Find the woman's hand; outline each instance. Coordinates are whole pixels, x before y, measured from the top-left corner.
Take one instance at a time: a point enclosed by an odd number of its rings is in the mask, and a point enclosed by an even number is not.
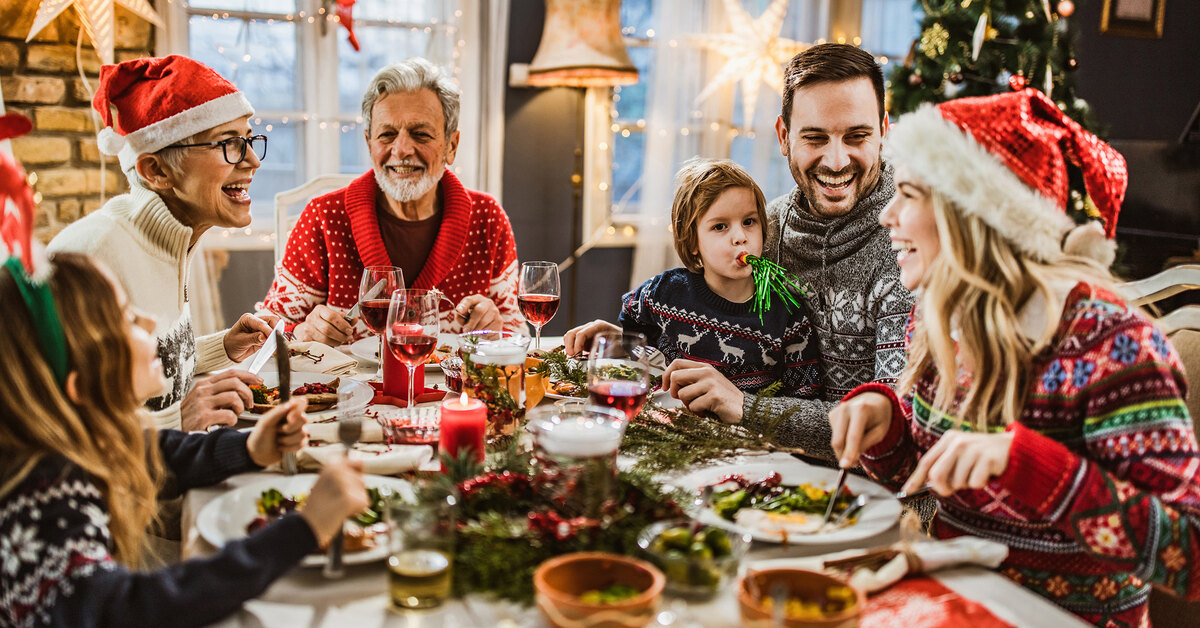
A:
[[[849,468],[857,466],[861,453],[882,441],[890,426],[893,415],[893,405],[891,399],[883,394],[875,392],[865,392],[837,405],[828,415],[832,433],[831,445],[838,458],[840,468]]]
[[[604,332],[621,332],[620,327],[602,320],[595,320],[567,331],[563,338],[565,355],[574,356],[590,350],[593,338],[597,335]]]
[[[361,512],[370,505],[362,475],[364,463],[345,457],[327,463],[321,471],[308,497],[298,509],[299,513],[311,527],[321,547],[325,547],[349,517]]]
[[[922,456],[916,468],[901,490],[912,492],[928,483],[935,492],[942,496],[948,496],[957,491],[967,489],[983,489],[993,477],[1003,474],[1007,467],[1013,436],[1012,432],[981,434],[953,430],[944,433],[938,442]]]
[[[260,317],[246,312],[238,320],[225,334],[223,338],[223,345],[227,355],[232,361],[240,362],[251,356],[261,348],[269,335],[273,332],[274,325],[279,321],[279,316],[265,314]]]
[[[307,436],[304,426],[308,422],[303,413],[306,406],[306,399],[301,395],[270,410],[260,419],[251,432],[247,442],[247,451],[251,459],[260,466],[265,467],[277,462],[282,458],[282,454],[296,452],[306,444]]]
[[[352,324],[347,322],[343,313],[324,304],[318,304],[310,311],[305,320],[293,328],[293,334],[296,339],[302,341],[317,341],[330,346],[336,347],[351,341],[354,335]]]

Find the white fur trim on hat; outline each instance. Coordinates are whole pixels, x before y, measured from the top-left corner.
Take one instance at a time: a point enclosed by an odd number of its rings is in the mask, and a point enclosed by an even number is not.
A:
[[[1040,261],[1052,261],[1062,256],[1062,237],[1074,224],[1062,208],[1027,185],[998,157],[979,144],[966,132],[940,115],[936,106],[925,104],[914,112],[903,116],[890,130],[885,140],[883,152],[885,159],[912,172],[921,182],[947,197],[959,211],[978,217],[995,229],[1017,249]]]
[[[117,153],[120,161],[122,171],[128,171],[134,167],[138,155],[157,151],[194,135],[245,116],[253,115],[254,110],[241,91],[236,91],[208,101],[167,118],[146,126],[124,136],[124,144]]]

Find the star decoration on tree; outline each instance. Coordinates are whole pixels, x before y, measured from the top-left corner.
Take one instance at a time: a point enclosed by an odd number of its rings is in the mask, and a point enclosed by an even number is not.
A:
[[[725,64],[697,97],[697,102],[702,102],[725,85],[741,81],[743,114],[748,123],[753,120],[759,88],[763,83],[781,93],[783,85],[783,66],[795,55],[811,45],[779,36],[789,0],[774,0],[763,14],[754,20],[737,0],[724,0],[724,8],[732,29],[729,33],[696,35],[690,37],[699,47],[719,53],[726,58]]]
[[[114,3],[119,4],[146,20],[160,27],[165,25],[147,0],[42,0],[26,41],[30,40],[70,6],[74,5],[84,29],[90,38],[103,64],[112,64],[114,60],[114,42],[115,36]]]

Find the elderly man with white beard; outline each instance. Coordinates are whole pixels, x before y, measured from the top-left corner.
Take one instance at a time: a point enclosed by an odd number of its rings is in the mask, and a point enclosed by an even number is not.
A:
[[[442,331],[524,330],[524,320],[517,305],[518,261],[510,221],[496,200],[487,194],[467,189],[447,167],[453,164],[459,140],[458,124],[460,93],[453,81],[425,59],[412,58],[383,68],[373,78],[363,99],[362,113],[373,169],[346,187],[310,200],[288,239],[286,251],[270,290],[257,309],[282,316],[297,339],[319,341],[335,346],[359,339],[370,333],[362,321],[349,321],[343,316],[359,299],[359,286],[364,266],[393,266],[402,268],[407,288],[441,290],[456,306],[443,312]]]

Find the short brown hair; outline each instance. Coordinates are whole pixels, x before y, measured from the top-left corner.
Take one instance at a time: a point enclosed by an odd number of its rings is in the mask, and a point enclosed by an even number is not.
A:
[[[881,126],[884,118],[884,81],[882,69],[871,54],[860,48],[846,44],[826,43],[811,47],[798,54],[789,62],[784,74],[784,88],[782,96],[782,116],[785,128],[789,128],[795,92],[799,88],[823,82],[840,82],[862,77],[869,78],[876,94]]]
[[[709,159],[696,157],[685,162],[675,176],[675,190],[671,216],[675,250],[686,268],[690,271],[700,273],[702,268],[698,252],[698,235],[696,225],[704,214],[725,190],[739,187],[751,190],[755,197],[758,218],[766,236],[767,220],[764,194],[748,173],[734,162],[726,159]]]

